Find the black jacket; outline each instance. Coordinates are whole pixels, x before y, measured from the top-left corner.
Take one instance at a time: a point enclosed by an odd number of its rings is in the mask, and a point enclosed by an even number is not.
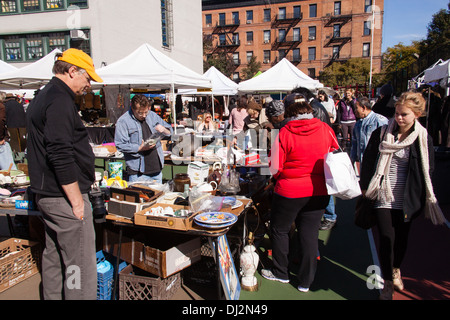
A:
[[[403,212],[405,221],[409,221],[422,213],[425,207],[426,189],[422,167],[419,140],[417,139],[410,147],[410,152],[409,165],[406,183],[404,193]],[[380,140],[381,127],[373,132],[366,148],[361,165],[360,182],[361,190],[367,190],[369,183],[375,172],[378,158],[378,151]],[[430,178],[434,169],[434,150],[431,136],[428,134],[428,150],[429,156]]]
[[[81,120],[74,101],[75,95],[71,89],[61,80],[54,77],[35,98],[27,109],[27,128],[28,132],[27,149],[27,156],[29,173],[32,191],[39,194],[56,197],[65,195],[61,185],[65,185],[78,181],[81,193],[87,193],[95,179],[95,158],[88,139],[88,133]]]
[[[312,106],[313,110],[313,114],[314,118],[317,118],[331,126],[330,118],[327,111],[320,101],[314,98],[314,99],[310,101],[310,105]]]
[[[8,128],[25,128],[26,126],[26,113],[22,104],[17,101],[16,98],[7,98],[4,103],[6,110],[6,124]]]

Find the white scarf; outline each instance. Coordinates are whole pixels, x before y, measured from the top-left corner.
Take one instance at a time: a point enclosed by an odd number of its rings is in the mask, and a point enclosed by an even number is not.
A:
[[[433,224],[444,224],[446,220],[438,204],[434,193],[429,171],[428,140],[428,134],[426,129],[416,120],[414,130],[410,133],[406,139],[399,143],[395,143],[393,132],[396,125],[395,119],[391,119],[387,127],[383,127],[382,132],[385,130],[385,139],[379,144],[379,158],[375,174],[372,178],[367,189],[365,196],[370,199],[377,200],[384,200],[388,202],[392,201],[393,196],[388,176],[392,157],[395,152],[411,145],[418,137],[419,141],[422,169],[424,177],[426,190],[426,195],[425,216],[431,220]]]

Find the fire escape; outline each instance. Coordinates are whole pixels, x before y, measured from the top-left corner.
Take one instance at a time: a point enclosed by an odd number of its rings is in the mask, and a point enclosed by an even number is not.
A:
[[[217,23],[212,32],[212,35],[217,35],[219,39],[217,43],[213,48],[211,53],[216,54],[222,54],[228,56],[232,54],[237,50],[240,45],[240,41],[236,35],[235,37],[235,32],[240,25],[240,21],[237,17],[230,20],[220,19]],[[241,61],[234,61],[233,59],[234,63],[234,68],[238,67]]]
[[[333,53],[326,66],[330,65],[334,62],[344,62],[350,57],[341,57],[340,54],[341,48],[346,44],[351,41],[351,32],[345,33],[341,32],[342,27],[346,24],[352,20],[352,13],[345,14],[341,14],[340,11],[335,10],[334,14],[327,14],[324,19],[325,22],[324,27],[332,27],[333,31],[331,35],[326,36],[327,41],[324,46],[326,48],[333,48]],[[334,49],[335,47],[339,49],[336,52]]]
[[[279,35],[272,44],[271,49],[274,51],[284,50],[284,56],[280,56],[276,58],[277,59],[271,63],[274,65],[278,62],[285,57],[289,60],[296,65],[301,62],[301,56],[294,56],[290,57],[288,53],[299,46],[302,41],[302,38],[300,34],[292,36],[287,36],[290,30],[296,26],[302,19],[302,13],[298,14],[284,14],[282,15],[276,14],[271,24],[272,29],[278,29],[278,35],[281,29],[286,30],[283,36]]]

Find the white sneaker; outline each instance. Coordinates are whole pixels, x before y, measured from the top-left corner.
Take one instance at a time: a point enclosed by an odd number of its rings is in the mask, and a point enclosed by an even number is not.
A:
[[[289,279],[282,279],[278,278],[274,275],[270,269],[262,269],[261,272],[261,276],[265,278],[265,279],[282,282],[283,283],[289,283]]]
[[[305,288],[305,287],[298,286],[297,288],[300,292],[304,292],[305,293],[309,291],[309,288]]]

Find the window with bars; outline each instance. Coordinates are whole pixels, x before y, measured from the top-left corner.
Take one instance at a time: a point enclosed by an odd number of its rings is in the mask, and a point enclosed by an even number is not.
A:
[[[23,0],[22,5],[23,10],[24,12],[39,11],[41,10],[40,1],[38,0]]]
[[[34,35],[30,36],[27,36],[26,41],[26,59],[29,60],[37,60],[43,57],[43,44],[42,37],[39,35]]]
[[[64,8],[64,5],[63,0],[46,0],[45,3],[45,8],[48,9],[57,9]]]
[[[18,11],[17,8],[16,0],[2,0],[1,3],[1,13],[15,13]]]
[[[15,61],[21,61],[23,60],[22,53],[22,44],[21,39],[17,36],[9,36],[4,40],[5,56],[5,60],[8,61],[14,62]]]
[[[172,0],[162,0],[160,1],[161,5],[161,24],[162,30],[161,28],[162,36],[162,43],[163,47],[168,48],[170,48],[172,41]]]
[[[49,36],[49,43],[48,41],[50,51],[53,51],[54,49],[58,49],[61,51],[66,51],[64,50],[68,49],[67,44],[66,37],[64,33],[50,33]]]

